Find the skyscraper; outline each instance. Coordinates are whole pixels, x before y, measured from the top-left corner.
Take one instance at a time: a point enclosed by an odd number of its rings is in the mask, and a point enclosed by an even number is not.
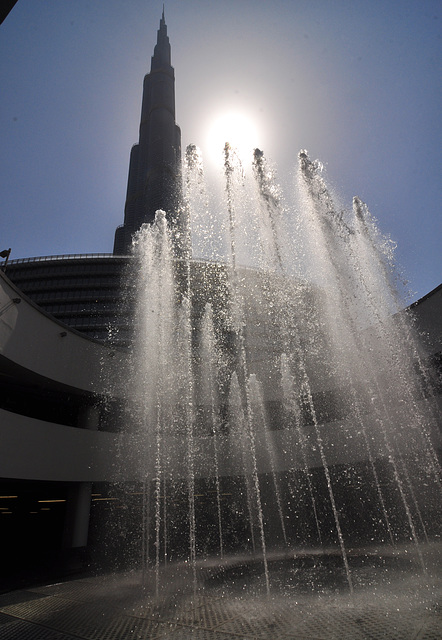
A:
[[[157,41],[151,61],[151,69],[144,79],[142,104],[138,143],[134,145],[131,151],[124,219],[124,224],[117,228],[115,236],[114,254],[127,254],[133,234],[146,222],[152,222],[158,209],[166,210],[170,224],[176,224],[181,193],[181,132],[175,121],[175,109],[174,70],[171,64],[171,49],[163,10],[157,37]]]
[[[27,295],[42,308],[58,319],[90,337],[101,340],[109,340],[109,326],[114,327],[112,340],[119,344],[127,343],[128,321],[120,312],[120,278],[122,270],[127,263],[133,234],[145,223],[153,222],[157,209],[165,209],[170,225],[180,228],[184,224],[180,214],[181,184],[181,132],[175,121],[175,83],[174,70],[171,64],[171,49],[163,10],[157,35],[157,41],[151,61],[151,69],[144,79],[142,104],[138,143],[131,150],[124,218],[124,224],[116,229],[113,254],[103,254],[28,258],[9,261],[6,272],[9,278]]]

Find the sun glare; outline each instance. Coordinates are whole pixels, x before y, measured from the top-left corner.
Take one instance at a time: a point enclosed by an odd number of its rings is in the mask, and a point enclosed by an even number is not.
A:
[[[207,152],[209,157],[212,162],[218,164],[223,161],[223,151],[225,143],[228,142],[236,151],[242,163],[247,164],[251,163],[253,149],[260,144],[257,127],[250,118],[241,113],[235,112],[230,112],[218,117],[212,124],[207,135],[206,146]]]

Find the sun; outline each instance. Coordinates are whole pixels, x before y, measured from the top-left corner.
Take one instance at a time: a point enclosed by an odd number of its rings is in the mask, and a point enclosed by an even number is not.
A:
[[[259,145],[259,138],[258,129],[251,118],[240,112],[235,112],[231,111],[223,114],[217,117],[212,123],[209,129],[206,141],[206,148],[210,161],[216,164],[223,163],[223,151],[225,143],[228,142],[236,151],[242,163],[247,165],[251,163],[253,149]]]

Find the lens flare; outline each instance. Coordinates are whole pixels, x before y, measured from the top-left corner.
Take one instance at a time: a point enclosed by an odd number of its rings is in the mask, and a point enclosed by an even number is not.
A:
[[[212,162],[218,164],[223,163],[223,148],[227,141],[236,151],[242,162],[247,164],[251,163],[253,149],[260,144],[258,129],[251,118],[240,112],[228,112],[216,118],[213,122],[209,130],[206,141],[206,149],[207,155]]]

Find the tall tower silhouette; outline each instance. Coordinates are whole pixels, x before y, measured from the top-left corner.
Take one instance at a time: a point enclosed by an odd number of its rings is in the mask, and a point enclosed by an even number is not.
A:
[[[172,225],[179,224],[179,206],[181,198],[181,132],[175,121],[175,83],[174,70],[171,64],[171,49],[163,11],[157,36],[157,41],[151,61],[151,69],[144,79],[140,127],[138,144],[134,145],[131,151],[124,219],[124,224],[117,228],[115,235],[114,254],[122,255],[128,253],[133,235],[144,223],[153,221],[157,210],[162,209],[166,211],[168,220]]]

